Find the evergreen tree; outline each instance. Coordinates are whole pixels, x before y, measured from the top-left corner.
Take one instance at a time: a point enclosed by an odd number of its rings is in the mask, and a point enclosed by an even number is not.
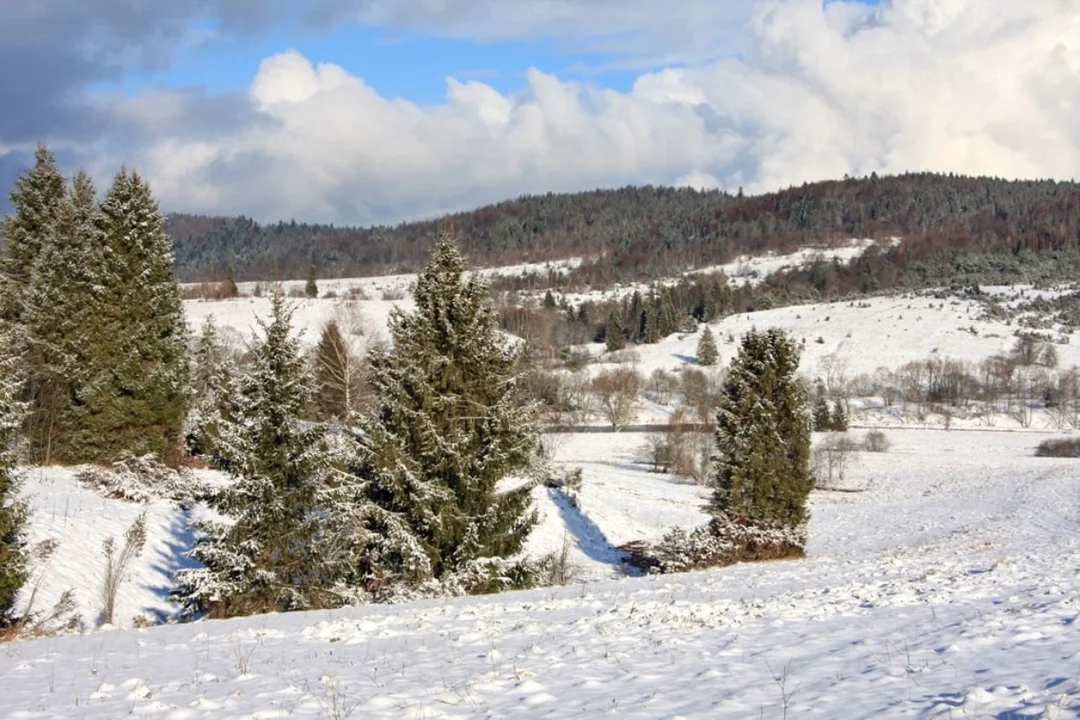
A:
[[[18,440],[24,406],[18,399],[21,383],[16,374],[16,358],[8,357],[0,361],[0,628],[13,619],[11,615],[16,597],[26,580],[26,549],[25,526],[27,515],[27,506],[18,497],[19,482],[18,459]],[[5,332],[0,338],[1,351],[10,348],[10,339]]]
[[[102,253],[99,308],[90,320],[88,353],[75,394],[78,434],[72,441],[74,458],[104,462],[124,450],[139,454],[151,452],[161,455],[174,446],[182,427],[188,401],[187,331],[176,279],[172,271],[171,243],[164,231],[164,219],[147,183],[137,174],[121,169],[101,206],[104,249]]]
[[[191,455],[209,457],[215,464],[222,465],[224,461],[218,453],[218,442],[222,424],[235,420],[235,405],[240,393],[236,367],[227,349],[221,341],[212,316],[207,316],[192,353],[191,375],[192,409],[187,419],[186,444]]]
[[[809,468],[811,422],[802,389],[796,377],[800,356],[800,347],[780,329],[771,329],[764,332],[752,330],[744,337],[738,354],[732,363],[722,391],[717,432],[718,454],[716,462],[717,478],[712,505],[715,510],[734,519],[793,527],[801,526],[807,520],[806,501],[813,486]]]
[[[305,287],[305,295],[309,298],[318,298],[318,289],[316,279],[316,274],[315,267],[313,264],[309,266],[307,279]]]
[[[812,417],[813,419],[813,429],[820,432],[828,431],[832,429],[832,417],[828,403],[823,395],[819,395],[814,402]]]
[[[26,303],[22,316],[25,354],[23,358],[30,404],[27,423],[31,459],[41,463],[71,459],[70,434],[76,423],[73,413],[72,399],[90,353],[93,340],[87,333],[100,309],[100,266],[103,253],[100,220],[92,178],[79,171],[58,210],[58,216],[45,237],[25,293]]]
[[[544,310],[549,311],[553,311],[557,308],[557,304],[552,292],[549,288],[545,293],[543,301],[543,306]]]
[[[715,339],[710,327],[706,325],[698,344],[697,351],[697,358],[699,365],[706,366],[713,366],[719,361],[719,353]]]
[[[226,269],[225,290],[227,298],[235,298],[239,296],[239,290],[235,278],[235,272],[232,265],[228,265]]]
[[[844,406],[840,401],[835,401],[833,407],[830,419],[831,430],[839,432],[843,432],[848,430],[848,419],[846,410]]]
[[[43,246],[52,236],[66,192],[66,181],[57,167],[53,153],[44,145],[40,144],[36,148],[34,166],[23,173],[16,181],[10,195],[13,213],[4,218],[0,228],[6,247],[2,263],[3,287],[0,296],[0,318],[16,327],[20,325],[26,292]]]
[[[234,522],[208,521],[197,525],[204,535],[188,554],[204,567],[178,572],[176,593],[190,613],[206,612],[215,617],[335,606],[343,602],[337,583],[351,571],[351,560],[338,551],[356,540],[348,534],[329,540],[320,503],[334,473],[334,456],[327,446],[323,428],[304,425],[299,418],[310,397],[311,385],[297,338],[289,336],[291,312],[279,290],[274,295],[272,320],[260,323],[263,336],[256,348],[251,371],[244,377],[234,418],[221,418],[217,450],[233,481],[211,501],[214,509]]]
[[[604,337],[607,351],[614,352],[625,348],[626,344],[626,339],[621,317],[619,312],[614,309],[609,313],[607,320]]]
[[[446,230],[442,233],[414,289],[416,309],[411,315],[395,309],[389,321],[392,349],[380,348],[371,353],[369,374],[377,405],[375,413],[360,420],[366,443],[355,473],[368,483],[368,497],[382,509],[408,518],[413,532],[427,551],[433,576],[440,579],[486,567],[512,576],[510,584],[528,584],[526,565],[509,570],[497,560],[518,553],[537,519],[530,505],[530,484],[502,493],[496,487],[505,476],[529,467],[538,439],[535,405],[527,399],[524,348],[507,346],[498,329],[496,313],[486,285],[476,274],[465,280],[466,261]],[[470,590],[488,589],[483,580]]]

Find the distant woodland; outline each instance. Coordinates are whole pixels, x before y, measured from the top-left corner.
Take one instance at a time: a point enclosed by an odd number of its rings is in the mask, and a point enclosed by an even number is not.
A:
[[[495,265],[583,256],[589,261],[569,278],[531,278],[532,287],[568,283],[601,286],[617,280],[659,278],[675,271],[727,262],[744,253],[784,252],[808,245],[827,245],[853,238],[904,238],[900,245],[872,252],[848,265],[827,264],[775,279],[783,285],[768,292],[828,298],[883,289],[954,283],[1008,283],[1066,278],[1080,268],[1080,183],[1048,181],[1009,181],[993,178],[920,173],[819,182],[759,196],[645,186],[587,192],[523,197],[450,216],[466,254],[478,265]],[[170,215],[166,229],[175,242],[175,266],[181,281],[220,280],[231,265],[238,280],[304,277],[313,264],[320,277],[344,277],[415,271],[421,267],[437,233],[439,220],[363,228],[288,222],[261,224],[250,219]]]

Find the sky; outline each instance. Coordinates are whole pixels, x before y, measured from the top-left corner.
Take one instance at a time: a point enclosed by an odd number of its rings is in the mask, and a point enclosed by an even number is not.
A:
[[[8,188],[40,140],[49,143],[66,172],[86,168],[102,190],[122,164],[147,176],[164,210],[363,225],[431,217],[529,193],[559,192],[647,183],[762,192],[827,178],[926,170],[1011,177],[1071,179],[1080,175],[1080,7],[1074,0],[607,0],[404,0],[0,0],[0,187]]]

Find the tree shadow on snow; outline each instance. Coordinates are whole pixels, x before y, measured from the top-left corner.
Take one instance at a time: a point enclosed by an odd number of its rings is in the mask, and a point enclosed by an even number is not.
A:
[[[165,582],[159,585],[148,585],[147,588],[163,601],[171,603],[169,595],[173,588],[172,580],[178,570],[201,567],[199,563],[185,555],[195,544],[198,535],[191,522],[191,510],[184,510],[173,515],[169,529],[169,539],[163,544],[155,547],[156,557],[151,565],[156,577],[162,578]],[[172,619],[172,615],[158,607],[144,607],[143,612],[153,618],[154,622],[160,624]]]
[[[681,361],[687,364],[694,365],[699,365],[698,360],[696,356],[691,356],[679,353],[673,353],[672,356]]]
[[[573,503],[567,495],[555,488],[548,488],[548,496],[559,511],[560,515],[567,530],[573,536],[576,546],[591,560],[616,567],[624,574],[636,576],[642,574],[636,569],[624,563],[629,557],[628,553],[613,547],[601,529]]]

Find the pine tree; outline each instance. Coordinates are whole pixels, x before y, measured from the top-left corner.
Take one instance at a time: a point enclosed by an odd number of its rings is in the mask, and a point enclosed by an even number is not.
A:
[[[24,406],[18,399],[22,382],[16,375],[16,358],[8,357],[0,361],[0,629],[13,619],[11,615],[16,597],[26,580],[26,548],[25,527],[27,516],[27,505],[18,499],[20,475],[17,467],[18,455],[18,441]],[[10,338],[6,332],[0,339],[0,348],[10,349]]]
[[[137,174],[121,169],[101,206],[104,241],[99,309],[91,323],[88,356],[76,391],[77,437],[73,438],[73,454],[78,459],[105,462],[124,450],[139,454],[151,452],[161,455],[174,447],[181,431],[188,402],[187,330],[172,262],[171,242],[164,231],[164,219],[147,183]]]
[[[318,298],[318,289],[316,279],[316,273],[314,264],[309,266],[307,279],[305,287],[305,295],[309,298]]]
[[[360,361],[345,341],[336,322],[331,320],[325,326],[319,342],[314,351],[314,367],[316,386],[315,399],[316,415],[323,420],[348,420],[358,408],[363,387],[363,378]]]
[[[87,333],[99,311],[101,258],[103,254],[100,220],[92,178],[80,171],[73,180],[71,189],[59,207],[57,219],[44,239],[25,294],[26,303],[22,316],[25,350],[24,363],[29,402],[28,429],[31,459],[44,464],[73,457],[69,443],[76,420],[73,416],[72,396],[78,390],[93,339]]]
[[[0,296],[0,318],[15,327],[20,325],[26,292],[43,246],[52,236],[66,192],[66,181],[57,167],[54,155],[45,145],[39,144],[35,152],[35,164],[18,178],[10,195],[13,214],[6,216],[0,226],[0,231],[6,246],[2,264],[3,287]]]
[[[713,366],[719,361],[719,353],[715,339],[710,327],[706,325],[698,344],[697,351],[698,364],[704,366]]]
[[[224,464],[218,453],[218,443],[222,424],[235,420],[234,409],[240,393],[236,367],[227,349],[221,341],[212,316],[208,316],[196,341],[192,356],[191,375],[192,409],[187,418],[186,443],[191,455],[207,457],[217,465]]]
[[[752,330],[743,339],[739,353],[733,361],[722,391],[717,433],[718,453],[716,464],[717,478],[712,505],[715,510],[732,518],[791,527],[801,526],[807,520],[806,501],[813,486],[809,468],[811,422],[803,392],[796,377],[800,356],[799,346],[781,330],[771,329],[764,332]]]
[[[475,275],[465,280],[466,261],[445,229],[415,287],[416,312],[393,311],[389,323],[393,349],[380,348],[371,353],[369,374],[377,405],[375,413],[360,420],[367,444],[355,472],[368,483],[369,498],[381,508],[409,518],[412,530],[429,555],[432,575],[441,579],[482,566],[498,569],[498,574],[520,572],[509,583],[528,584],[526,565],[508,571],[497,559],[517,554],[538,518],[530,506],[530,484],[501,493],[496,486],[508,475],[528,468],[538,440],[535,405],[528,399],[523,348],[507,346],[498,329],[496,313],[486,284]],[[473,591],[489,588],[473,585]]]
[[[339,578],[346,576],[352,567],[327,542],[320,500],[335,471],[333,454],[327,447],[323,428],[304,425],[299,418],[311,395],[311,382],[300,352],[299,339],[290,335],[291,312],[279,290],[274,293],[270,323],[260,321],[262,337],[255,350],[252,368],[243,380],[234,418],[220,418],[218,448],[221,461],[233,480],[211,503],[213,508],[234,522],[211,521],[198,524],[203,536],[189,554],[204,567],[178,572],[176,593],[190,613],[206,612],[215,617],[336,606],[344,600],[334,589]],[[333,539],[341,547],[351,542],[344,536]]]

